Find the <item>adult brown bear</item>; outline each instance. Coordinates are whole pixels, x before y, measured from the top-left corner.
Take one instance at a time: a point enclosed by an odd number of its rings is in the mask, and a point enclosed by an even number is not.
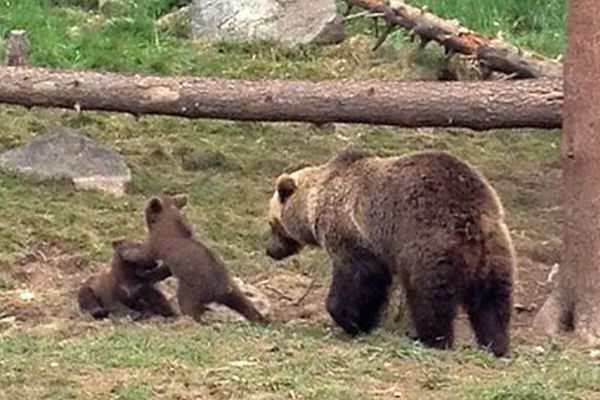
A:
[[[484,177],[471,166],[446,152],[436,151],[416,152],[397,157],[380,158],[361,151],[346,151],[322,165],[303,168],[291,174],[283,174],[276,180],[276,189],[269,208],[270,238],[266,254],[275,259],[282,259],[298,252],[306,245],[320,246],[327,252],[333,267],[333,278],[325,307],[334,320],[347,332],[353,335],[371,330],[378,324],[381,309],[386,300],[393,277],[398,276],[405,290],[409,311],[418,339],[426,345],[437,348],[451,348],[453,343],[453,323],[458,305],[462,303],[467,311],[478,342],[498,356],[506,354],[509,347],[509,328],[511,316],[515,257],[512,242],[504,221],[503,209],[496,193]]]

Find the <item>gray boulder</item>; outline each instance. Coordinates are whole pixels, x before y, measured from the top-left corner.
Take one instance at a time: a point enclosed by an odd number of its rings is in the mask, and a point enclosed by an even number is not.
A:
[[[59,180],[66,179],[72,181],[76,188],[100,190],[118,196],[124,195],[127,186],[131,179],[131,173],[123,157],[114,151],[68,129],[62,128],[48,131],[36,137],[24,145],[10,150],[0,155],[0,168],[9,171],[30,174],[46,180]]]
[[[337,12],[335,0],[308,1],[304,0],[193,0],[190,11],[193,38],[198,39],[219,40],[223,39],[244,41],[254,39],[273,40],[291,46],[298,44],[329,44],[341,42],[345,37],[342,19]]]

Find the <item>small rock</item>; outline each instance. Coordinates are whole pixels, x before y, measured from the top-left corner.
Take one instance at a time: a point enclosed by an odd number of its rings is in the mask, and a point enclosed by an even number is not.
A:
[[[596,359],[600,359],[600,350],[591,350],[589,355],[590,355],[591,358]]]
[[[191,36],[191,28],[190,13],[189,6],[185,6],[171,13],[169,13],[163,16],[157,21],[157,25],[160,29],[167,30],[173,32],[182,37],[186,37],[186,38]]]
[[[27,290],[23,290],[25,291],[21,291],[19,295],[19,298],[24,301],[33,301],[35,298],[35,294]]]
[[[286,45],[309,44],[329,44],[341,42],[345,37],[342,18],[338,14],[335,0],[324,0],[316,2],[303,0],[194,0],[190,7],[190,13],[192,32],[192,38],[197,39],[219,40],[228,39],[245,41],[255,39],[274,40]]]
[[[228,364],[235,367],[240,367],[242,368],[254,366],[258,364],[256,361],[253,361],[242,360],[238,361],[233,361]]]
[[[98,8],[100,12],[106,15],[114,15],[122,13],[127,10],[127,2],[124,0],[99,0],[98,4]]]
[[[551,283],[554,279],[554,277],[558,274],[560,266],[558,263],[555,263],[552,267],[552,268],[547,278],[547,283]]]
[[[255,286],[248,283],[243,282],[240,278],[234,276],[233,281],[239,286],[241,290],[248,298],[262,315],[266,316],[270,314],[272,306],[270,301],[268,297],[261,291]]]
[[[537,305],[533,303],[526,305],[520,303],[516,303],[513,308],[518,312],[530,312],[534,311],[537,307]]]
[[[539,355],[542,355],[546,353],[546,351],[544,347],[542,346],[535,346],[534,348],[534,352]]]
[[[0,328],[13,328],[17,327],[17,320],[16,316],[8,316],[0,319]]]
[[[86,137],[64,128],[59,128],[42,134],[36,137],[23,146],[10,150],[0,155],[0,168],[11,171],[31,174],[47,180],[57,180],[66,179],[74,183],[76,188],[86,190],[90,189],[99,190],[118,196],[123,196],[131,179],[131,173],[123,157],[114,151],[97,143]]]

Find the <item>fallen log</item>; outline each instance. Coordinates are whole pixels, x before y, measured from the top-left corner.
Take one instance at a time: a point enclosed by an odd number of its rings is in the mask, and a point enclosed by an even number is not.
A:
[[[561,127],[562,83],[561,79],[548,79],[516,81],[462,82],[414,82],[341,80],[317,82],[285,80],[246,81],[191,77],[178,77],[132,76],[90,71],[59,71],[40,68],[0,67],[0,103],[20,105],[28,107],[39,106],[132,113],[136,115],[149,114],[169,115],[190,118],[208,118],[250,121],[297,121],[319,123],[337,122],[388,125],[407,127],[460,127],[482,130],[501,128],[557,128]]]
[[[446,53],[450,55],[457,53],[476,59],[483,68],[506,74],[514,78],[562,77],[562,64],[556,61],[531,52],[526,52],[499,39],[486,37],[461,26],[457,21],[446,20],[424,10],[409,5],[400,0],[396,0],[388,4],[381,0],[344,0],[348,7],[348,13],[352,7],[357,6],[367,10],[372,17],[384,19],[386,27],[374,47],[375,49],[380,46],[391,32],[397,28],[402,28],[406,30],[411,38],[420,38],[422,46],[432,41],[436,42],[444,47]]]

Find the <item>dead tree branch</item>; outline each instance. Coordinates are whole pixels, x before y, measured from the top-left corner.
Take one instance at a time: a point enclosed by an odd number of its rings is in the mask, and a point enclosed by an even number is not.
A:
[[[382,15],[386,28],[376,42],[374,49],[378,48],[395,29],[402,28],[407,31],[412,40],[419,38],[423,47],[433,40],[444,47],[447,57],[455,53],[474,57],[484,68],[510,75],[517,79],[547,77],[562,78],[562,64],[558,62],[530,52],[526,52],[499,39],[488,38],[467,29],[454,20],[446,20],[424,10],[408,5],[401,1],[395,1],[394,5],[390,5],[381,0],[345,0],[349,10],[357,6],[369,11],[373,14]]]

